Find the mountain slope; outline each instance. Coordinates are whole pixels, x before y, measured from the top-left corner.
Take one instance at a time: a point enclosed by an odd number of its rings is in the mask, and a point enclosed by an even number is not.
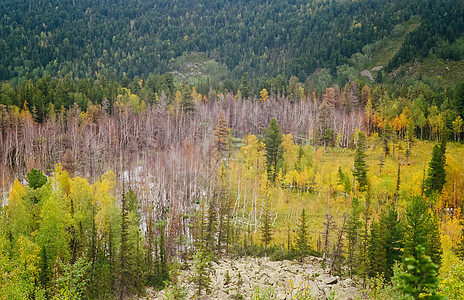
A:
[[[395,27],[415,16],[421,16],[420,26],[409,33],[401,47],[388,66],[390,70],[417,57],[424,57],[444,39],[451,43],[464,32],[462,1],[447,0],[387,1],[379,0],[343,1],[317,1],[297,0],[289,1],[237,0],[233,1],[205,0],[197,1],[175,0],[92,1],[88,0],[19,1],[5,0],[0,3],[0,11],[4,12],[0,20],[0,81],[28,75],[40,77],[44,74],[61,77],[70,72],[75,76],[84,77],[93,76],[102,72],[116,78],[140,76],[146,76],[150,73],[163,73],[170,70],[170,63],[186,52],[199,52],[228,67],[228,77],[238,79],[247,71],[253,77],[274,76],[281,74],[287,77],[295,75],[303,81],[318,68],[328,68],[335,74],[336,67],[348,62],[352,55],[361,51],[364,46],[380,40],[389,35]]]

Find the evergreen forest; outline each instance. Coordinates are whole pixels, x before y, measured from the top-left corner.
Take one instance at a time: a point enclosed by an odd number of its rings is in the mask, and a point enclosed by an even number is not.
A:
[[[3,0],[0,4],[0,299],[207,299],[309,299],[464,299],[464,2],[460,0],[358,0],[227,1],[141,0],[55,0],[25,1]],[[277,265],[295,275],[293,279],[279,278],[285,287],[270,283],[257,271],[253,276],[245,272],[257,263],[260,272]],[[310,277],[297,276],[307,268],[316,268]]]

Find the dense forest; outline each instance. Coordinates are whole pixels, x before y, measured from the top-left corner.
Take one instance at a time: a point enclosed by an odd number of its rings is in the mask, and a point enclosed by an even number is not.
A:
[[[51,1],[18,1],[6,0],[0,4],[3,15],[0,21],[0,51],[2,55],[0,63],[0,80],[30,76],[39,78],[45,75],[62,77],[68,73],[83,78],[104,74],[113,79],[140,77],[145,77],[152,73],[164,73],[170,70],[173,61],[187,52],[199,52],[225,66],[229,72],[227,78],[240,79],[244,72],[249,72],[253,79],[274,77],[281,74],[287,79],[291,76],[297,76],[302,82],[318,68],[327,68],[334,75],[343,71],[354,54],[371,56],[374,45],[393,32],[401,36],[401,28],[395,27],[416,16],[420,17],[420,25],[407,35],[406,41],[388,65],[389,71],[403,63],[436,54],[445,59],[459,60],[464,54],[461,44],[454,44],[464,31],[464,14],[462,2],[453,0],[389,1],[373,0],[369,1],[226,1],[86,1],[57,0]],[[447,47],[437,47],[443,42],[447,42]]]
[[[464,219],[464,120],[464,4],[453,0],[381,1],[258,1],[142,1],[90,1],[86,0],[20,1],[5,0],[0,3],[0,146],[0,299],[104,299],[149,297],[148,290],[163,290],[165,299],[184,299],[193,286],[197,298],[212,291],[212,265],[224,258],[268,257],[272,261],[292,260],[304,265],[309,257],[320,257],[324,272],[353,280],[367,299],[463,299]],[[241,275],[223,280],[237,283],[235,299],[245,299]],[[192,274],[186,287],[180,274],[189,268]],[[254,300],[276,297],[257,291]],[[306,291],[293,298],[312,299]]]

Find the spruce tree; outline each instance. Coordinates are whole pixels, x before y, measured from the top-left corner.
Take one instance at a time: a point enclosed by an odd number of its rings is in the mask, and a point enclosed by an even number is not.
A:
[[[303,257],[309,254],[309,250],[308,239],[309,241],[308,232],[308,226],[307,221],[308,223],[306,212],[304,208],[301,212],[298,224],[297,223],[296,238],[296,249],[300,257]]]
[[[357,267],[356,254],[358,250],[358,235],[359,229],[361,225],[360,219],[361,209],[358,198],[352,198],[351,210],[347,222],[348,247],[348,260],[350,275],[351,278],[353,274],[356,271]]]
[[[282,135],[280,132],[279,126],[274,118],[270,122],[270,126],[264,129],[264,139],[266,154],[266,159],[267,171],[268,177],[271,182],[275,182],[276,175],[280,167],[280,163],[282,158]]]
[[[414,299],[428,299],[432,300],[447,299],[436,292],[439,281],[437,274],[438,266],[432,262],[432,260],[429,256],[425,255],[425,249],[422,245],[417,245],[414,250],[417,256],[410,256],[405,259],[405,271],[395,273],[394,280],[396,284],[395,289],[400,291]]]
[[[417,253],[415,253],[415,248],[419,245],[425,246],[425,253],[432,259],[435,264],[440,265],[441,262],[442,250],[439,227],[439,220],[437,216],[432,216],[429,206],[426,200],[419,196],[416,196],[411,198],[410,202],[406,209],[405,227],[404,230],[405,234],[404,257],[412,256],[417,258]]]
[[[214,197],[208,201],[208,218],[207,223],[205,240],[207,249],[213,252],[216,245],[215,240],[217,224],[217,217],[216,200]]]
[[[419,245],[426,245],[427,237],[427,233],[429,221],[430,216],[428,211],[429,209],[428,205],[423,198],[418,196],[410,197],[410,201],[406,209],[405,220],[405,234],[404,257],[408,257],[412,256],[417,259],[416,247]]]
[[[446,159],[445,155],[446,149],[446,140],[444,137],[440,143],[440,144],[435,145],[432,152],[432,157],[429,166],[426,178],[424,184],[425,195],[428,197],[441,193],[443,187],[446,182],[446,169],[445,171],[446,163]]]
[[[229,143],[228,142],[228,137],[230,130],[228,127],[227,121],[224,116],[224,111],[221,110],[218,117],[218,121],[215,131],[214,129],[215,142],[215,146],[217,150],[219,153],[227,151]]]
[[[357,147],[354,160],[354,169],[353,174],[358,184],[358,191],[362,192],[367,190],[368,183],[367,172],[367,168],[365,160],[364,160],[366,156],[365,152],[365,148],[366,138],[363,132],[359,132],[358,136],[358,140]]]
[[[211,276],[210,278],[211,261],[209,256],[207,252],[202,249],[198,249],[194,255],[195,267],[195,272],[192,280],[196,286],[197,294],[199,296],[201,296],[204,290],[209,295],[211,288]]]
[[[427,241],[425,246],[426,248],[426,255],[430,256],[433,262],[440,267],[441,266],[443,250],[442,249],[441,237],[440,228],[440,218],[436,215],[430,217],[428,226],[427,235]]]
[[[386,252],[384,236],[380,226],[379,222],[374,221],[371,225],[369,237],[368,253],[369,263],[369,269],[368,274],[370,277],[374,277],[385,272],[386,266]]]
[[[384,276],[386,280],[390,280],[393,275],[393,266],[396,261],[400,261],[403,247],[403,236],[404,236],[402,224],[398,218],[398,214],[396,210],[393,205],[389,205],[382,213],[380,219],[380,231],[385,233],[379,237],[380,239],[384,238],[385,246],[385,257],[386,263],[384,272]]]
[[[41,187],[46,184],[47,180],[47,178],[41,170],[34,169],[30,169],[32,170],[26,174],[26,177],[29,187],[33,189],[37,189]]]

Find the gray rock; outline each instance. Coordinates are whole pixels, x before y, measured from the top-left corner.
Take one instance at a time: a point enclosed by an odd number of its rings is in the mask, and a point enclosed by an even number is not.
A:
[[[329,274],[322,274],[317,277],[317,280],[321,282],[322,282],[327,285],[332,285],[337,283],[338,281],[338,277],[333,276]]]

